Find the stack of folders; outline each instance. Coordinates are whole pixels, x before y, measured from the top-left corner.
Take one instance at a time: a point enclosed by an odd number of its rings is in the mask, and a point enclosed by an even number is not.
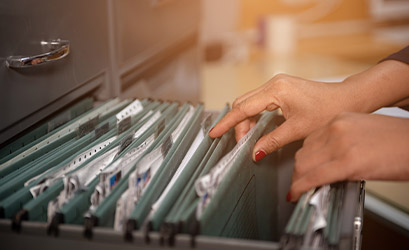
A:
[[[283,250],[300,249],[360,249],[361,241],[364,192],[364,182],[358,183],[348,182],[329,184],[310,191],[302,195],[295,208],[281,238],[281,245]],[[351,225],[355,226],[351,235]]]
[[[149,241],[149,232],[159,232],[162,243],[173,244],[176,234],[204,235],[266,240],[278,240],[275,222],[277,210],[276,185],[277,173],[273,165],[254,163],[251,159],[252,149],[258,138],[274,129],[275,112],[264,112],[254,127],[237,144],[232,130],[219,138],[213,139],[208,136],[208,132],[229,110],[228,104],[219,112],[205,112],[203,105],[182,104],[169,101],[112,99],[96,106],[91,99],[87,98],[78,102],[0,149],[0,217],[12,220],[12,230],[20,231],[23,221],[47,222],[47,234],[58,235],[60,224],[74,224],[84,226],[84,236],[92,239],[94,227],[108,227],[123,233],[126,240],[132,240],[133,231],[141,230]],[[286,246],[314,246],[319,243],[336,244],[339,234],[338,222],[345,186],[340,185],[322,187],[313,194],[309,193],[303,196],[297,206],[286,229],[282,242]],[[274,162],[274,154],[266,158]],[[300,244],[300,234],[305,236]]]

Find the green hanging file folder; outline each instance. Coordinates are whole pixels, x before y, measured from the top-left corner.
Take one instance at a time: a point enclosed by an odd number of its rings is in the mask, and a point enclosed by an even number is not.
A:
[[[274,166],[259,166],[268,159],[268,157],[258,164],[254,163],[251,156],[254,145],[263,132],[267,132],[274,126],[271,122],[275,114],[274,112],[265,112],[254,127],[237,144],[233,150],[223,157],[215,167],[206,175],[201,177],[196,183],[196,190],[200,198],[196,210],[196,218],[198,222],[201,234],[207,235],[250,238],[256,238],[271,237],[272,234],[269,221],[274,210],[274,197],[269,201],[265,200],[264,196],[257,197],[258,194],[271,193],[274,187],[271,182],[273,182],[275,173]],[[269,209],[269,213],[261,211],[256,211],[259,209]],[[256,206],[259,204],[263,206]]]

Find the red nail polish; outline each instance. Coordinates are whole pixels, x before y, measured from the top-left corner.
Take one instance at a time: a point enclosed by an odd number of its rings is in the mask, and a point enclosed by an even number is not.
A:
[[[211,132],[214,128],[214,127],[210,129],[208,133],[210,134]]]
[[[266,155],[266,153],[262,150],[260,150],[256,152],[255,155],[255,161],[257,162],[264,158]]]
[[[291,194],[292,193],[288,192],[286,198],[287,202],[290,202],[291,200]]]

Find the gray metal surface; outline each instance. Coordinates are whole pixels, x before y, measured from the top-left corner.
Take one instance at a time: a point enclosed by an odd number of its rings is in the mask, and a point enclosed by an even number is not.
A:
[[[181,100],[199,101],[199,81],[190,77],[183,79],[183,83],[176,83],[169,79],[181,76],[184,77],[185,72],[193,73],[198,79],[198,72],[199,53],[197,46],[200,12],[200,1],[182,0],[173,1],[153,0],[142,1],[124,0],[120,1],[108,0],[108,6],[110,58],[112,89],[113,96],[122,96],[127,91],[139,96],[140,91],[144,97],[147,93],[153,97],[163,98],[163,94],[167,91],[172,93],[167,99],[171,98]],[[182,60],[188,65],[183,65],[184,69],[166,73],[166,77],[162,77],[160,85],[152,78],[159,74],[165,76],[162,72],[172,68],[179,67],[180,57],[187,57],[182,54],[187,50],[196,50],[194,59]]]
[[[57,109],[53,107],[54,103],[71,92],[76,91],[76,99],[88,89],[84,84],[105,71],[108,66],[108,55],[107,4],[103,1],[94,0],[84,1],[78,0],[66,1],[56,0],[52,1],[46,0],[32,1],[28,0],[0,1],[0,35],[2,39],[0,46],[0,129],[0,142],[31,125]],[[63,59],[30,68],[14,69],[5,67],[6,58],[10,56],[31,56],[47,52],[41,45],[41,41],[49,41],[57,39],[70,40],[71,53]],[[26,117],[45,108],[50,112],[44,112],[31,121],[25,121],[24,126],[20,124]],[[17,123],[19,129],[15,128],[9,131],[6,130]]]
[[[150,52],[154,51],[164,46],[167,47],[170,40],[178,40],[186,35],[188,31],[197,30],[200,14],[200,1],[183,0],[171,1],[156,1],[152,0],[146,1],[123,0],[121,1],[113,1],[114,7],[116,37],[118,42],[116,48],[118,52],[117,57],[118,63],[121,67],[126,63],[136,58],[141,61],[144,61],[144,55],[150,57]]]
[[[190,235],[177,235],[174,246],[165,246],[160,244],[160,237],[158,233],[150,233],[150,243],[146,242],[143,234],[139,232],[133,233],[133,242],[124,241],[122,233],[112,231],[111,229],[100,228],[93,230],[93,238],[89,240],[83,237],[83,227],[67,225],[61,225],[59,229],[59,233],[58,237],[46,235],[46,224],[42,223],[24,222],[22,225],[22,231],[18,234],[10,230],[12,223],[8,220],[0,220],[0,243],[8,249],[42,249],[40,250],[57,249],[61,250],[84,249],[91,250],[96,249],[100,250],[121,249],[212,249],[236,249],[241,250],[260,249],[258,250],[268,249],[272,250],[279,249],[279,244],[275,242],[271,242],[250,240],[233,239],[214,237],[199,236],[195,238],[195,246],[192,248]]]
[[[85,82],[77,88],[70,92],[59,98],[55,101],[32,113],[31,113],[23,119],[9,127],[5,129],[0,131],[0,144],[6,141],[13,136],[29,128],[34,124],[40,121],[45,117],[47,117],[57,111],[69,105],[74,101],[86,93],[91,92],[106,82],[106,77],[104,73],[102,73],[89,81]]]
[[[357,249],[355,248],[361,249],[359,244],[356,248],[354,247],[355,233],[353,225],[355,225],[355,218],[363,215],[358,215],[361,208],[359,207],[364,205],[360,203],[360,196],[361,190],[359,182],[348,182],[346,185],[344,192],[345,192],[345,197],[342,206],[342,218],[340,219],[341,223],[340,230],[340,239],[339,248],[342,249]],[[364,219],[360,217],[361,221]]]
[[[366,193],[365,200],[365,208],[369,211],[377,215],[399,227],[406,231],[409,236],[409,215],[403,211],[389,204],[373,195]]]
[[[167,63],[161,65],[155,64],[147,67],[134,69],[131,73],[125,75],[121,78],[122,86],[126,88],[122,90],[120,96],[122,98],[136,97],[141,98],[150,97],[150,98],[166,100],[177,100],[183,102],[199,103],[199,91],[200,90],[199,67],[197,57],[199,52],[197,46],[193,47],[184,49],[184,51],[167,61]]]

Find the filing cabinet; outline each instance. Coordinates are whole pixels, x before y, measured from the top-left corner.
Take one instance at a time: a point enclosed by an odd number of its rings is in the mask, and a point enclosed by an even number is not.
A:
[[[26,129],[32,128],[34,124],[59,110],[81,96],[93,95],[102,100],[116,96],[128,96],[181,99],[197,102],[199,97],[197,32],[198,26],[200,1],[178,0],[140,0],[136,1],[122,0],[83,1],[43,0],[36,1],[18,0],[16,1],[1,1],[0,6],[0,34],[2,38],[0,45],[0,145]]]
[[[198,32],[200,12],[200,1],[182,0],[147,0],[141,1],[123,0],[110,2],[110,13],[112,29],[111,44],[113,83],[113,92],[116,96],[133,95],[140,97],[149,97],[165,99],[174,99],[197,102],[199,98],[198,65],[199,61],[198,40]],[[179,94],[183,90],[183,95]]]
[[[94,89],[107,83],[106,75],[108,70],[108,56],[107,5],[100,1],[93,0],[84,2],[79,0],[67,1],[51,1],[45,0],[33,1],[20,0],[16,1],[1,1],[0,6],[0,34],[2,42],[0,44],[0,107],[0,143],[33,125],[38,121],[68,104],[78,97]],[[69,55],[56,55],[62,58],[40,65],[18,64],[6,66],[7,62],[17,61],[16,57],[24,58],[43,54],[50,51],[55,51],[61,48],[58,39],[65,40]],[[57,43],[54,47],[51,42]]]

